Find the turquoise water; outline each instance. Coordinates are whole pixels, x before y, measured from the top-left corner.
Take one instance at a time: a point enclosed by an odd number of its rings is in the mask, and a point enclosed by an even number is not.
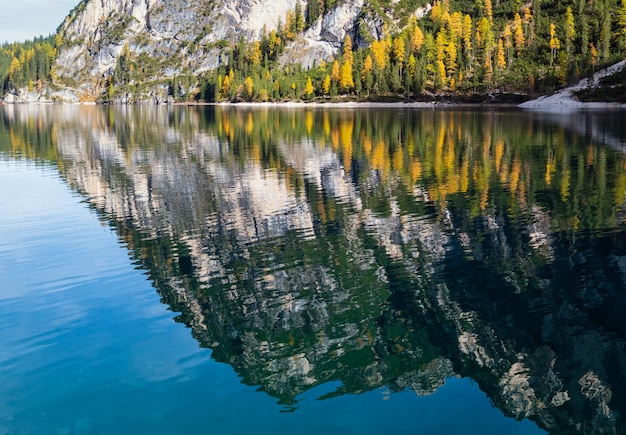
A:
[[[439,434],[622,433],[626,431],[626,165],[623,112],[543,114],[510,110],[310,109],[294,110],[228,107],[1,106],[0,119],[0,434],[213,433],[412,433]]]
[[[27,160],[4,159],[0,160],[0,271],[3,285],[0,294],[0,388],[0,433],[15,434],[70,433],[74,434],[273,433],[423,433],[432,434],[467,433],[520,434],[541,433],[534,423],[505,417],[469,378],[450,378],[435,394],[421,397],[409,391],[391,393],[387,388],[324,400],[316,399],[340,386],[336,383],[323,385],[298,396],[296,407],[281,405],[255,387],[245,385],[230,366],[213,360],[209,349],[200,348],[186,327],[173,321],[176,314],[163,305],[145,273],[130,259],[127,248],[78,195],[70,191],[55,167]]]

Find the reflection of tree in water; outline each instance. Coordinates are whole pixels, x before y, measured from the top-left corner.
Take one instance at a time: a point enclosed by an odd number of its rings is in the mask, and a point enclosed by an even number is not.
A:
[[[532,418],[554,431],[622,432],[624,369],[624,239],[621,211],[626,183],[623,157],[567,132],[513,112],[355,111],[296,111],[221,109],[82,109],[81,116],[69,116],[52,127],[41,121],[36,132],[48,145],[34,144],[34,129],[5,115],[0,135],[12,137],[13,152],[56,160],[65,177],[114,225],[163,297],[203,346],[212,348],[214,357],[235,367],[245,381],[291,405],[302,391],[329,381],[341,380],[340,389],[326,396],[361,392],[382,386],[431,393],[454,373],[474,378],[506,414]]]

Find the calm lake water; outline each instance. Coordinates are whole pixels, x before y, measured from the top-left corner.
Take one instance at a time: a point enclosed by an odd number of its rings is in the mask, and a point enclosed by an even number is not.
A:
[[[552,114],[500,111],[381,109],[291,109],[198,107],[0,106],[0,434],[355,433],[485,434],[586,433],[626,433],[626,161],[624,112]]]

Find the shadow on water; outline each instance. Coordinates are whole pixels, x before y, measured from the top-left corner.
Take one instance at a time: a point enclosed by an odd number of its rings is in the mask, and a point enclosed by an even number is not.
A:
[[[308,110],[247,109],[220,107],[28,107],[3,107],[0,134],[11,147],[0,152],[53,162],[72,188],[88,198],[91,206],[116,230],[164,300],[216,360],[230,364],[248,385],[255,385],[291,409],[305,391],[323,389],[322,399],[387,387],[392,391],[412,390],[421,395],[434,393],[450,376],[472,377],[506,415],[531,419],[554,433],[625,433],[625,323],[626,233],[624,229],[626,162],[622,154],[597,142],[597,134],[589,135],[516,111]]]

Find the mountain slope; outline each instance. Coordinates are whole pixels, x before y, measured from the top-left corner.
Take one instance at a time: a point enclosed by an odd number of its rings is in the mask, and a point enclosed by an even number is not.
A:
[[[143,79],[154,82],[148,93],[158,101],[167,97],[168,84],[161,79],[184,75],[197,76],[228,62],[230,48],[242,40],[248,42],[258,40],[265,34],[286,27],[294,13],[303,14],[307,9],[307,2],[299,0],[227,0],[219,3],[213,0],[164,1],[160,0],[84,0],[69,15],[59,30],[60,45],[56,65],[56,75],[60,83],[78,89],[83,98],[99,98],[109,76],[113,75],[121,59],[130,52],[141,64]],[[320,60],[331,60],[341,46],[346,34],[355,35],[357,19],[363,15],[364,0],[349,0],[326,11],[282,53],[281,63],[298,63],[310,67]],[[377,23],[382,26],[383,20],[379,19],[370,23],[374,32],[378,32]]]
[[[263,28],[275,29],[288,11],[294,9],[299,0],[279,0],[265,1],[243,0],[226,0],[221,2],[201,0],[173,1],[147,0],[84,0],[70,14],[59,30],[63,43],[59,49],[57,61],[57,79],[70,84],[77,84],[84,94],[97,95],[108,75],[112,74],[119,60],[127,50],[143,56],[153,71],[149,78],[170,77],[185,72],[196,74],[215,68],[220,64],[223,46],[243,38],[249,40],[258,39]]]

